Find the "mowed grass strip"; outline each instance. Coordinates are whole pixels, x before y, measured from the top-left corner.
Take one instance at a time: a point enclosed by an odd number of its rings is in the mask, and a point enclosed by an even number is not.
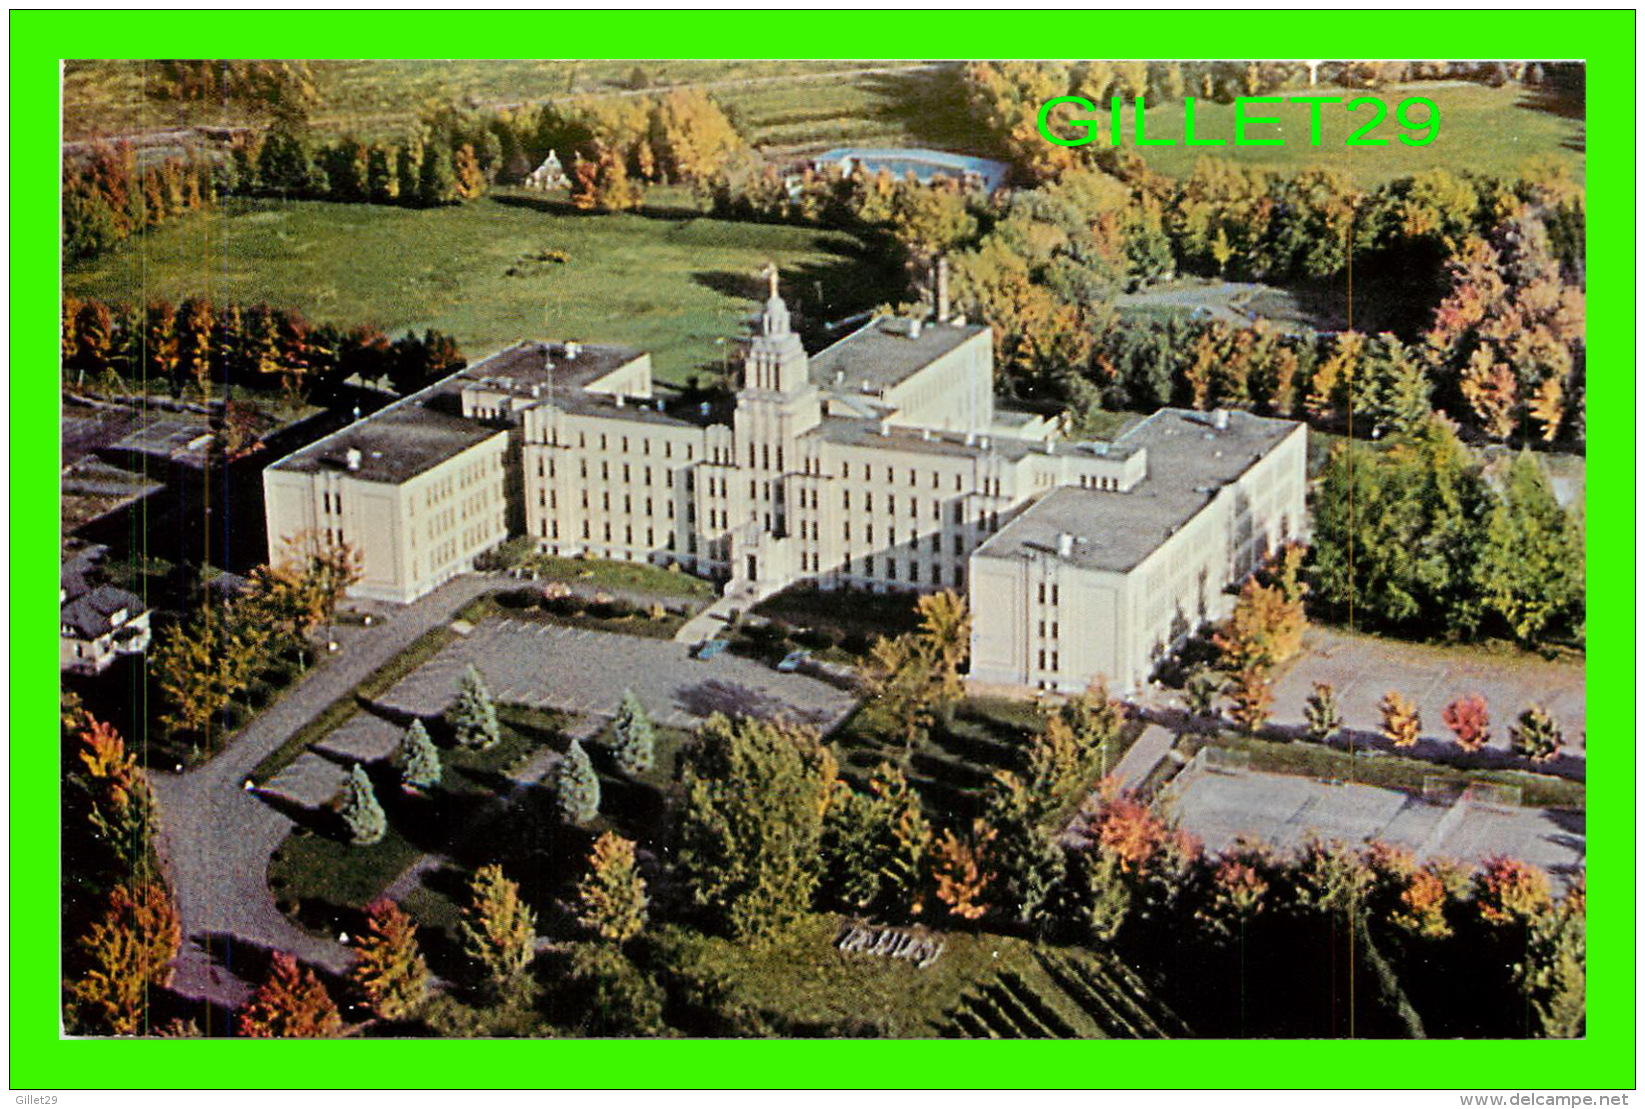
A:
[[[651,353],[657,380],[681,384],[692,373],[715,374],[729,363],[734,340],[745,335],[765,286],[759,272],[771,261],[780,266],[790,307],[809,317],[838,318],[898,298],[901,275],[867,257],[862,242],[847,233],[712,219],[690,212],[688,191],[658,189],[650,197],[670,214],[585,215],[526,195],[492,197],[431,211],[320,202],[231,201],[218,210],[171,223],[95,261],[64,272],[66,293],[131,304],[205,296],[215,303],[266,303],[299,310],[312,321],[375,325],[393,334],[432,327],[455,336],[471,362],[528,337],[626,344]],[[521,264],[529,256],[549,249],[569,256],[564,264]]]
[[[1327,168],[1347,173],[1362,189],[1435,168],[1516,177],[1530,160],[1548,156],[1568,166],[1575,180],[1584,179],[1585,126],[1581,118],[1570,118],[1566,106],[1551,111],[1530,91],[1511,87],[1495,88],[1464,82],[1436,82],[1368,91],[1330,87],[1287,89],[1275,94],[1282,97],[1314,95],[1343,97],[1342,103],[1321,106],[1321,145],[1311,145],[1308,105],[1289,103],[1247,105],[1246,142],[1285,140],[1283,145],[1233,145],[1235,106],[1195,99],[1195,136],[1201,140],[1224,140],[1224,146],[1186,146],[1182,103],[1146,107],[1146,124],[1149,140],[1173,139],[1176,145],[1135,147],[1134,109],[1123,112],[1125,147],[1140,154],[1154,171],[1180,179],[1190,175],[1201,156],[1229,159],[1244,167],[1291,175],[1305,170]],[[1438,137],[1424,146],[1405,145],[1398,136],[1425,137],[1418,129],[1401,126],[1395,114],[1399,102],[1414,95],[1430,99],[1441,115]],[[1346,146],[1345,140],[1372,120],[1378,109],[1365,105],[1351,113],[1344,109],[1349,100],[1371,95],[1386,104],[1387,114],[1364,138],[1386,140],[1386,146]],[[1097,113],[1099,144],[1106,141],[1108,118],[1105,108]],[[1423,117],[1422,109],[1411,108],[1413,122]]]

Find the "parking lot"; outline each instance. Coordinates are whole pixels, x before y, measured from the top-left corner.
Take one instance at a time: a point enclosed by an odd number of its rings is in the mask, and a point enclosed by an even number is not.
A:
[[[1259,838],[1281,848],[1295,848],[1312,834],[1355,844],[1374,838],[1411,848],[1421,859],[1446,858],[1470,864],[1493,855],[1508,855],[1540,866],[1558,881],[1580,870],[1585,864],[1585,816],[1581,812],[1492,806],[1473,802],[1431,801],[1404,792],[1353,783],[1330,784],[1315,779],[1249,771],[1208,769],[1197,759],[1165,791],[1172,809],[1184,828],[1201,838],[1208,850],[1223,851],[1242,834]]]
[[[454,699],[463,671],[471,662],[479,667],[496,701],[586,714],[611,715],[626,689],[632,689],[656,723],[689,728],[715,712],[788,720],[828,731],[850,713],[855,701],[846,691],[803,674],[778,672],[766,665],[727,652],[705,661],[692,658],[688,644],[590,631],[533,621],[503,619],[485,621],[388,692],[381,700],[390,708],[427,716],[442,712]]]
[[[1399,691],[1418,704],[1425,742],[1451,747],[1454,739],[1440,717],[1445,706],[1459,697],[1476,693],[1485,696],[1491,720],[1491,749],[1509,751],[1511,724],[1531,702],[1541,702],[1561,725],[1565,735],[1564,758],[1585,758],[1585,673],[1579,664],[1557,663],[1526,655],[1493,656],[1477,650],[1413,644],[1313,627],[1306,633],[1303,654],[1285,667],[1274,682],[1274,724],[1303,726],[1303,707],[1315,681],[1333,684],[1347,728],[1374,734],[1380,726],[1379,702],[1389,690]]]

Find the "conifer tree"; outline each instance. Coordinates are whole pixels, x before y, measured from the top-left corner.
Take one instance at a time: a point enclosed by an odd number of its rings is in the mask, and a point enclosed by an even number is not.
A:
[[[379,843],[387,834],[387,821],[369,778],[362,766],[354,763],[344,790],[340,813],[354,844],[364,846]]]
[[[373,1012],[385,1020],[399,1020],[413,1015],[428,996],[428,969],[417,940],[417,930],[410,917],[391,900],[383,898],[366,905],[367,929],[353,940],[359,958],[351,971],[351,978],[362,989]]]
[[[462,678],[457,701],[452,711],[452,716],[457,742],[464,747],[483,750],[493,746],[501,739],[495,706],[481,672],[472,662],[466,669]]]
[[[458,925],[459,937],[463,950],[478,967],[484,985],[495,995],[500,995],[522,980],[535,955],[536,925],[534,912],[520,899],[518,884],[504,876],[501,865],[491,864],[477,870],[470,886],[471,900],[462,912]]]
[[[607,831],[596,840],[588,860],[590,869],[577,886],[577,919],[582,926],[602,939],[618,943],[626,942],[643,930],[647,920],[647,898],[645,884],[636,867],[634,843]]]
[[[311,969],[301,968],[293,956],[277,951],[272,954],[269,973],[238,1018],[239,1036],[250,1038],[335,1038],[342,1033],[342,1021],[336,1006],[325,987]]]
[[[439,785],[443,772],[442,764],[437,750],[420,719],[414,719],[402,737],[398,753],[398,758],[404,784],[419,789],[428,789]]]
[[[1520,716],[1510,730],[1511,741],[1514,752],[1535,762],[1548,761],[1558,752],[1563,743],[1563,731],[1544,707],[1539,704],[1532,704]]]
[[[655,757],[655,730],[643,706],[631,690],[626,690],[613,723],[614,740],[612,744],[612,753],[619,768],[627,775],[634,776],[653,768]]]
[[[1312,694],[1305,701],[1304,714],[1308,736],[1317,742],[1326,742],[1341,730],[1342,718],[1334,687],[1327,682],[1314,682]]]
[[[557,808],[563,819],[574,824],[586,823],[598,813],[600,801],[600,785],[591,761],[579,741],[573,740],[564,756],[556,767],[553,785],[553,792]]]

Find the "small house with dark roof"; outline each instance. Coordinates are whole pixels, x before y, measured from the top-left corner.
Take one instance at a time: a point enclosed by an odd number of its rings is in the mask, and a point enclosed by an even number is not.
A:
[[[60,583],[60,670],[84,674],[101,674],[119,655],[141,653],[150,643],[150,610],[139,596],[108,584],[91,585],[80,566],[65,567]]]

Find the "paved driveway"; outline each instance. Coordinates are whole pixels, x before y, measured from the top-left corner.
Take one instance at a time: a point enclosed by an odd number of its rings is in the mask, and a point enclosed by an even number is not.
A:
[[[1444,725],[1440,714],[1446,705],[1460,696],[1477,693],[1486,697],[1491,723],[1491,748],[1506,753],[1510,748],[1509,726],[1532,701],[1542,703],[1563,727],[1566,739],[1564,759],[1585,759],[1585,669],[1579,664],[1550,662],[1527,655],[1490,656],[1473,649],[1456,649],[1414,644],[1314,627],[1306,633],[1302,656],[1287,665],[1274,684],[1274,724],[1303,726],[1303,706],[1316,680],[1334,685],[1347,727],[1372,734],[1380,728],[1379,702],[1388,691],[1395,689],[1415,701],[1420,711],[1425,743],[1435,742],[1454,749],[1454,736]]]
[[[224,752],[202,767],[180,774],[151,774],[160,816],[159,846],[173,889],[185,939],[173,986],[185,996],[206,998],[230,1008],[243,1002],[250,989],[244,976],[258,973],[266,950],[283,950],[336,973],[346,968],[350,955],[342,945],[301,931],[276,909],[266,883],[269,857],[295,826],[292,819],[242,786],[252,768],[335,699],[350,692],[370,673],[473,598],[498,586],[498,580],[472,574],[455,580],[370,629],[348,629],[342,653],[313,670],[241,730]],[[342,770],[333,766],[340,786]]]
[[[393,688],[381,700],[392,709],[428,716],[443,712],[454,698],[463,672],[471,662],[480,667],[495,700],[607,717],[614,712],[625,689],[632,689],[656,722],[688,729],[715,712],[787,719],[828,731],[851,711],[855,698],[835,686],[801,674],[780,674],[767,665],[725,652],[706,662],[691,658],[688,645],[671,641],[595,632],[541,622],[506,618],[486,621]]]

